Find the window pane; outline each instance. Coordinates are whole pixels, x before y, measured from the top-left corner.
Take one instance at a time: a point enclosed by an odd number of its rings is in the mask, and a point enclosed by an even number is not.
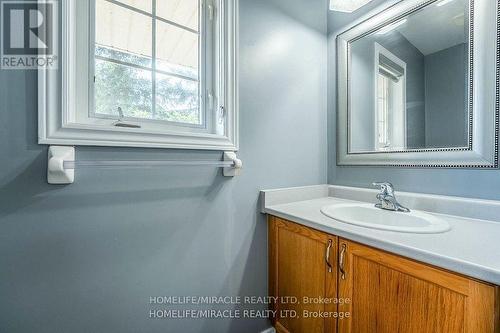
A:
[[[152,19],[147,16],[122,7],[104,0],[96,0],[96,24],[95,41],[97,45],[113,49],[140,58],[152,58]]]
[[[107,47],[99,46],[101,45],[95,45],[95,54],[97,57],[116,60],[126,63],[133,64],[150,68],[152,67],[152,59],[148,57],[139,56],[134,54],[121,51]]]
[[[198,75],[199,38],[198,34],[174,26],[157,20],[157,44],[156,48],[157,64],[157,69],[197,79]]]
[[[143,11],[150,13],[152,12],[152,1],[150,0],[116,0],[118,1],[125,4]],[[163,0],[159,0],[161,1]]]
[[[118,106],[122,109],[125,117],[146,118],[152,118],[152,75],[150,71],[138,69],[109,62],[96,59],[95,72],[95,112],[98,114],[111,115],[118,118]]]
[[[156,74],[155,91],[152,83],[153,73],[148,70],[137,68],[133,65],[152,68],[153,32],[152,18],[148,16],[105,0],[96,0],[95,95],[95,114],[118,117],[118,107],[123,111],[124,117],[167,121],[195,125],[203,125],[204,117],[200,107],[199,74],[199,34],[159,20],[155,20],[156,28]],[[198,29],[198,0],[162,0],[156,2],[158,14],[174,22]],[[131,5],[140,5],[140,1],[119,1]]]
[[[198,82],[161,74],[157,74],[156,111],[155,119],[192,124],[202,124],[202,118],[200,114],[199,101],[199,89]]]
[[[190,28],[198,31],[199,11],[199,7],[198,0],[157,0],[157,15],[165,19]]]

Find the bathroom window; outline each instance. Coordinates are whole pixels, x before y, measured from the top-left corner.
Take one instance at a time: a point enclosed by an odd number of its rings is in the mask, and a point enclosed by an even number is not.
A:
[[[389,136],[389,113],[390,79],[379,72],[377,80],[377,140],[379,148],[384,148],[390,145]]]
[[[210,78],[200,73],[207,73],[207,58],[202,55],[211,53],[210,45],[206,45],[205,32],[210,33],[210,25],[200,25],[201,6],[199,0],[156,0],[113,2],[106,0],[96,0],[95,12],[94,73],[94,106],[90,114],[97,117],[126,120],[136,124],[146,120],[170,122],[172,126],[204,126],[207,120],[201,100],[204,96],[203,91],[211,91]]]
[[[375,130],[377,150],[402,149],[406,147],[406,63],[390,52],[379,44],[375,42],[375,69],[376,67],[375,80],[376,99],[375,108]]]
[[[39,143],[183,148],[227,150],[237,150],[236,24],[236,0],[69,0],[62,3],[62,43],[63,55],[60,68],[62,75],[60,94],[55,100],[42,100]],[[43,71],[40,86],[57,92],[53,73]],[[62,112],[55,111],[49,104],[56,103],[61,100]]]

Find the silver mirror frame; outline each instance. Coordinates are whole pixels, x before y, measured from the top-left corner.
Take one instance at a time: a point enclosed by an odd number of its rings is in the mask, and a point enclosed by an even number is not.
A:
[[[349,153],[349,97],[350,43],[424,7],[432,4],[440,0],[403,0],[337,36],[337,165],[366,166],[426,167],[441,168],[498,168],[499,98],[499,84],[500,80],[499,65],[499,44],[500,28],[499,23],[500,1],[469,0],[469,57],[470,71],[469,80],[470,84],[469,109],[469,140],[468,147],[448,148],[416,149],[405,151],[377,152],[359,152]]]

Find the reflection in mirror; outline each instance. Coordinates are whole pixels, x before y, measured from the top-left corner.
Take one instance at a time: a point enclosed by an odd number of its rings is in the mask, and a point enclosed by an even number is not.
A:
[[[468,102],[469,80],[468,37],[469,17],[468,0],[440,0],[350,42],[349,91],[349,153],[385,151],[399,151],[419,149],[468,147],[469,139],[469,115]]]

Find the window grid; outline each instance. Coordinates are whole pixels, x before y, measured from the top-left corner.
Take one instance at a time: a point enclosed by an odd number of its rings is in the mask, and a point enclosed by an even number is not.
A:
[[[199,31],[196,30],[183,25],[178,23],[164,18],[160,16],[153,15],[153,13],[148,13],[148,12],[132,6],[126,4],[116,0],[103,0],[109,2],[118,6],[120,6],[127,9],[147,16],[163,22],[177,27],[191,32],[199,35]],[[151,1],[155,2],[159,0],[151,0]]]
[[[205,125],[206,118],[201,110],[202,88],[200,79],[202,69],[200,55],[202,41],[200,32],[202,28],[201,21],[202,13],[200,10],[200,0],[198,0],[198,8],[199,12],[198,19],[198,31],[191,28],[167,19],[157,15],[157,0],[151,0],[151,13],[129,5],[116,0],[103,0],[137,13],[150,17],[152,21],[152,42],[151,67],[143,66],[120,60],[96,55],[94,55],[96,59],[110,62],[129,67],[150,71],[152,76],[152,119],[139,119],[142,121],[159,121],[174,122],[159,119],[155,119],[156,113],[157,81],[157,74],[162,74],[167,76],[180,78],[180,79],[198,82],[198,108],[199,120],[198,124],[186,123],[178,123],[178,124],[196,127]],[[198,36],[198,69],[197,79],[187,76],[163,70],[157,68],[157,39],[157,20],[167,24],[195,34]]]

